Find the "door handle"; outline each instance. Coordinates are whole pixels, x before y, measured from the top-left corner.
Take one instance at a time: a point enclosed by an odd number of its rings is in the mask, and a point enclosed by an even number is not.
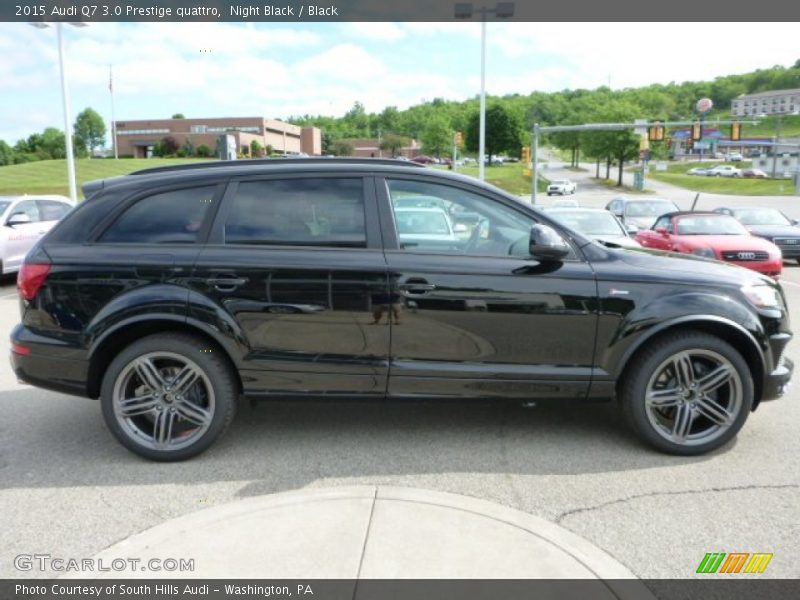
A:
[[[228,278],[224,277],[206,279],[206,283],[214,287],[220,291],[231,291],[240,286],[244,285],[248,282],[248,278],[238,278],[232,277]]]
[[[426,280],[414,278],[398,285],[400,290],[411,294],[425,294],[436,289],[436,286],[427,282]]]

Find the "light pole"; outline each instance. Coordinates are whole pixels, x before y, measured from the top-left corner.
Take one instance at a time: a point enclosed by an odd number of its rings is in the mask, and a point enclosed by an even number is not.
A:
[[[514,2],[498,2],[494,8],[482,7],[474,9],[472,3],[455,3],[455,19],[471,19],[474,13],[480,14],[481,18],[481,79],[479,125],[479,149],[478,153],[479,179],[485,180],[485,167],[484,163],[485,147],[485,115],[486,111],[485,90],[486,36],[486,25],[487,15],[493,15],[500,19],[509,18],[514,15],[515,6]]]
[[[64,43],[61,22],[55,22],[58,42],[59,62],[63,110],[65,134],[66,155],[70,198],[73,203],[77,203],[77,190],[73,148],[73,138],[66,69]],[[30,23],[34,27],[41,29],[49,28],[50,24],[43,22]],[[86,23],[77,22],[69,24],[75,27],[85,27]]]

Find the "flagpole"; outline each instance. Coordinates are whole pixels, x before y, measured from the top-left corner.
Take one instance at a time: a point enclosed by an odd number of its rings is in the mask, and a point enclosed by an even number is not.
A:
[[[112,65],[109,65],[109,89],[111,96],[111,111],[112,133],[112,141],[114,152],[114,158],[118,160],[117,134],[116,136],[116,124],[114,110],[113,78]]]

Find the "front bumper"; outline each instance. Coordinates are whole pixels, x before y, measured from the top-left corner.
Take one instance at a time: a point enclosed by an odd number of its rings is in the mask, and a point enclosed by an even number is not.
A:
[[[792,360],[788,358],[783,358],[776,369],[765,378],[761,401],[767,401],[779,398],[784,394],[790,383],[792,377],[794,365]]]

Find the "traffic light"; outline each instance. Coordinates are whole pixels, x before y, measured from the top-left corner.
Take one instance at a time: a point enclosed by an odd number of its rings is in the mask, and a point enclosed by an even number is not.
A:
[[[530,146],[523,146],[522,148],[521,155],[521,159],[522,163],[527,163],[531,162],[531,151]]]
[[[700,141],[702,138],[702,126],[700,122],[696,122],[692,125],[691,134],[691,141]]]
[[[741,123],[737,121],[731,124],[730,137],[730,141],[741,141]]]
[[[650,141],[664,141],[665,129],[663,122],[657,121],[652,124],[648,129],[648,137]]]
[[[462,132],[458,131],[456,131],[454,137],[454,144],[457,146],[462,146],[463,144],[463,136]]]

